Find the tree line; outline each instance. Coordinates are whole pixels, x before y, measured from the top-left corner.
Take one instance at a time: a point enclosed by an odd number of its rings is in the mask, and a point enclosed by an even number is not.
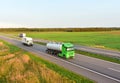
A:
[[[88,32],[101,31],[107,31],[120,30],[120,27],[115,28],[117,27],[114,27],[110,28],[0,28],[0,32],[9,32],[7,31],[12,32]]]

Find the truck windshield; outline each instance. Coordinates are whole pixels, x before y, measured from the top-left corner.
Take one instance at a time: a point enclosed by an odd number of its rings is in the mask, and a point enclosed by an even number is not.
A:
[[[74,49],[72,46],[71,48],[67,48],[67,51],[75,50]]]

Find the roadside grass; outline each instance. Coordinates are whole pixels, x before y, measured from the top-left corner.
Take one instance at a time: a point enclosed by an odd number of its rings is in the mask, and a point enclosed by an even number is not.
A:
[[[68,78],[70,78],[66,80],[69,80],[70,79],[75,81],[77,83],[91,83],[94,81],[89,80],[84,77],[77,74],[75,74],[72,72],[67,70],[62,67],[60,67],[57,65],[43,59],[37,56],[33,56],[33,55],[28,53],[29,55],[32,59],[33,60],[36,62],[38,62],[46,65],[46,66],[54,71],[58,72],[59,74]]]
[[[41,45],[44,45],[45,47],[46,43],[40,42],[39,42],[33,42]]]
[[[2,43],[1,43],[0,50],[0,51],[2,50],[4,51],[1,52],[0,59],[0,82],[3,83],[5,82],[8,83],[8,82],[13,83],[19,82],[22,83],[39,83],[93,83],[95,82],[87,78],[74,73],[63,68],[58,66],[57,65],[43,59],[28,52],[8,43],[1,40],[0,41],[0,42],[4,42],[3,43],[3,46]],[[7,54],[4,54],[4,52],[7,52]],[[1,56],[3,52],[4,56]],[[6,46],[3,48],[1,47],[4,46]],[[4,49],[6,49],[8,50],[3,50]]]
[[[66,42],[71,42],[71,43],[83,45],[95,47],[105,49],[116,50],[120,51],[120,31],[107,31],[105,32],[45,32],[37,33],[37,32],[33,34],[32,32],[28,32],[28,35],[34,38],[38,38],[45,39],[53,41],[53,40],[57,41]],[[76,50],[76,53],[82,54],[88,56],[104,60],[117,63],[120,64],[120,58],[116,57],[111,57],[99,54],[90,53],[90,52],[81,51]],[[35,36],[36,35],[38,36]]]
[[[37,39],[41,39],[53,41],[64,42],[70,42],[75,44],[84,45],[88,46],[101,48],[106,49],[116,50],[120,51],[120,32],[119,30],[117,31],[109,31],[93,32],[34,32],[30,31],[32,32],[28,31],[30,32],[24,32],[28,35],[27,36],[33,37],[31,38],[35,39],[33,38]],[[3,33],[11,34],[17,37],[18,37],[19,32],[5,32]]]
[[[109,56],[100,54],[93,53],[85,51],[77,50],[75,48],[75,53],[81,54],[87,56],[100,59],[112,62],[120,64],[120,58],[116,57]],[[34,42],[41,45],[46,45],[46,43],[38,42]]]
[[[75,50],[76,53],[85,55],[86,56],[92,57],[104,60],[116,63],[120,64],[120,58],[116,57],[112,57],[104,55],[92,53],[84,51],[79,50]]]
[[[6,42],[2,40],[0,40],[2,42],[8,47],[9,47],[9,52],[12,53],[16,52],[20,50],[20,48],[18,48],[18,47]]]
[[[26,34],[34,39],[34,38],[39,39],[43,39],[52,41],[65,42],[70,42],[76,44],[89,46],[103,48],[103,47],[109,49],[119,50],[120,52],[120,42],[119,44],[120,40],[120,31],[107,31],[105,32],[26,32]]]

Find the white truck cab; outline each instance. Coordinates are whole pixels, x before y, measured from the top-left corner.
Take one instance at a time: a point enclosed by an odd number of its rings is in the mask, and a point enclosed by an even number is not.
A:
[[[33,46],[33,42],[32,38],[28,37],[23,37],[22,40],[22,42],[24,45]]]
[[[21,33],[20,32],[19,37],[24,38],[22,37],[26,37],[26,33]]]

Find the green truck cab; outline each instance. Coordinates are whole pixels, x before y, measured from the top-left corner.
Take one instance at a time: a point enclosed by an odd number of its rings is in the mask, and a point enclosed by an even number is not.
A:
[[[74,45],[70,43],[63,43],[62,45],[62,49],[61,53],[59,53],[60,58],[61,57],[65,57],[66,59],[71,58],[73,58],[75,56]]]

